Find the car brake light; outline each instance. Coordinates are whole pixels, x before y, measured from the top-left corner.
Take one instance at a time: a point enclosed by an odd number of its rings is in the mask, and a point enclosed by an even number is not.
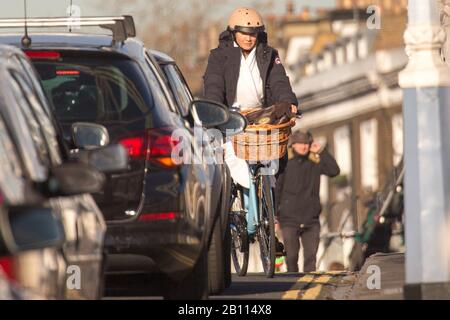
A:
[[[3,270],[8,279],[12,280],[16,280],[14,273],[14,262],[12,257],[1,257],[0,260],[0,269],[4,269]]]
[[[144,145],[145,140],[143,136],[139,137],[126,138],[121,140],[118,142],[123,145],[128,151],[128,154],[130,158],[137,158],[145,156],[145,152],[144,148],[145,144]]]
[[[172,160],[172,151],[178,142],[173,140],[171,133],[171,130],[157,129],[150,129],[147,134],[122,139],[118,142],[123,145],[128,151],[129,157],[133,159],[146,158],[150,161],[169,168],[178,166],[179,165]]]
[[[141,221],[154,221],[169,220],[173,220],[177,217],[177,213],[175,212],[167,212],[163,213],[148,213],[142,214],[140,215],[138,220]]]
[[[56,75],[60,76],[75,75],[79,75],[80,73],[80,71],[76,70],[57,70],[56,73]]]
[[[56,60],[60,58],[61,56],[62,55],[58,52],[50,51],[25,51],[25,54],[31,59],[37,59],[52,60]]]

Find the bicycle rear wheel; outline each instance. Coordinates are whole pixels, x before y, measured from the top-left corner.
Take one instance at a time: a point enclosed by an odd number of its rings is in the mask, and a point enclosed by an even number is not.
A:
[[[257,234],[260,250],[261,259],[265,275],[269,278],[273,277],[275,270],[276,249],[275,236],[275,216],[273,195],[271,191],[269,176],[258,174],[258,188],[257,190],[258,194],[259,224]]]
[[[231,207],[230,216],[231,247],[231,254],[234,267],[238,276],[245,276],[248,268],[249,254],[249,240],[247,232],[247,224],[244,206],[242,190],[239,188],[235,190],[234,200]]]

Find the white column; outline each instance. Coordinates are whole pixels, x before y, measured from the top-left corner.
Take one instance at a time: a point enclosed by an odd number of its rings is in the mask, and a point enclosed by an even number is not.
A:
[[[406,248],[406,275],[405,298],[450,298],[450,286],[449,249],[446,238],[449,233],[448,220],[450,209],[450,172],[449,168],[450,158],[450,68],[441,60],[440,50],[445,39],[445,33],[440,23],[438,0],[408,0],[408,26],[404,36],[409,62],[405,70],[400,73],[399,82],[404,91],[403,115],[404,119],[405,180]]]

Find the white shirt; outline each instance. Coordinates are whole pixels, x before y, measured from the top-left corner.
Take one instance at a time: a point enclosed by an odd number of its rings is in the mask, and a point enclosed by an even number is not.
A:
[[[257,64],[256,57],[256,45],[245,59],[243,52],[241,55],[241,59],[239,76],[237,85],[236,98],[233,105],[239,105],[242,110],[250,108],[254,108],[262,106],[263,96],[263,84]],[[237,46],[236,42],[234,45]]]

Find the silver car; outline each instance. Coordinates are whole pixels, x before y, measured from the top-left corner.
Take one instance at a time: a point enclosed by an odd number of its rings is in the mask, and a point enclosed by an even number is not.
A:
[[[74,135],[79,144],[75,150],[69,151],[64,144],[57,125],[52,116],[51,108],[41,86],[33,67],[21,51],[9,46],[0,46],[0,143],[0,147],[7,148],[6,152],[0,151],[0,189],[7,205],[15,206],[40,201],[45,208],[50,208],[63,223],[65,238],[61,248],[47,248],[22,252],[15,254],[8,258],[13,261],[15,281],[22,286],[46,298],[67,299],[95,299],[101,296],[103,279],[104,263],[103,244],[106,226],[102,215],[90,193],[98,191],[102,187],[104,176],[98,169],[108,171],[126,168],[126,151],[120,146],[108,146],[108,137],[105,129],[100,126],[83,123],[73,125]]]

